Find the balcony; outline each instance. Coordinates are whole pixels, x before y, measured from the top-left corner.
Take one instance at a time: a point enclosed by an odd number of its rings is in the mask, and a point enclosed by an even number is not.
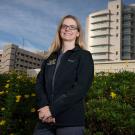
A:
[[[104,34],[96,35],[91,36],[91,38],[105,38],[111,36],[111,35],[107,33],[108,34]]]
[[[91,47],[91,52],[94,53],[108,53],[108,46],[103,47],[99,47],[95,46],[96,47]]]
[[[103,22],[105,23],[95,24],[91,24],[90,26],[91,30],[95,29],[93,30],[98,29],[110,28],[109,22]]]
[[[101,31],[99,30],[103,31],[101,30],[107,30],[112,28],[108,26],[109,27],[104,27],[94,28],[90,30],[93,31]]]
[[[92,54],[92,56],[94,60],[95,61],[104,60],[108,60],[108,55],[104,54],[105,55],[100,55],[100,54],[96,56],[97,55]]]
[[[111,22],[110,20],[106,19],[104,20],[102,20],[91,22],[91,24],[100,24],[108,22],[108,23]]]
[[[105,22],[110,20],[109,17],[110,16],[102,16],[104,17],[91,18],[91,23],[94,24],[92,23],[97,23],[104,22],[105,20]]]
[[[103,30],[105,31],[94,31],[91,33],[91,37],[100,36],[101,35],[102,36],[103,35],[108,36],[106,35],[110,35],[108,30]]]
[[[104,37],[106,38],[97,38],[96,41],[93,37],[90,41],[91,46],[94,45],[95,45],[108,44],[108,37]]]

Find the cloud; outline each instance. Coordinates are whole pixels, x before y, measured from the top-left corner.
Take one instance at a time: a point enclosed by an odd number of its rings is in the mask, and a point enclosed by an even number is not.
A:
[[[72,14],[76,16],[80,19],[84,29],[85,29],[85,24],[86,18],[90,12],[106,8],[108,0],[102,0],[102,2],[99,0],[67,0],[26,0],[0,0],[0,48],[2,48],[4,43],[11,42],[15,43],[21,46],[24,38],[24,45],[29,48],[33,48],[41,50],[47,50],[49,47],[54,37],[56,30],[57,25],[61,17],[68,14]]]
[[[20,6],[19,4],[14,2],[13,4],[9,3],[5,4],[5,3],[0,4],[0,20],[1,20],[0,24],[0,28],[1,34],[5,34],[6,33],[12,37],[15,36],[13,37],[18,37],[18,42],[20,42],[20,39],[23,38],[32,41],[34,44],[43,46],[47,43],[45,42],[51,39],[49,35],[52,35],[51,32],[50,28],[54,28],[56,26],[48,20],[43,17],[42,15],[46,13],[40,11],[40,7],[38,11],[37,7],[36,9],[26,6],[25,8],[25,4]],[[0,39],[1,43],[3,39]],[[26,2],[25,0],[24,4]],[[4,32],[4,33],[1,32],[5,31]],[[16,39],[17,42],[17,38]],[[49,34],[46,34],[47,33]],[[14,41],[14,38],[13,39]]]

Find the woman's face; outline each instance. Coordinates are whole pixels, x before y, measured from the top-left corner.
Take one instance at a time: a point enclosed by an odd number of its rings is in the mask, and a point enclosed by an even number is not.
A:
[[[67,18],[65,19],[64,20],[61,27],[60,31],[60,35],[63,41],[74,41],[77,39],[75,38],[79,36],[79,33],[76,21],[71,18]]]

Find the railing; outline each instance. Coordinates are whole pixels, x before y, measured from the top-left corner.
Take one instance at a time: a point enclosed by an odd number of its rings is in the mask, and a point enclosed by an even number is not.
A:
[[[95,69],[95,73],[102,72],[111,72],[115,73],[125,71],[135,72],[135,68],[122,68],[120,69]]]

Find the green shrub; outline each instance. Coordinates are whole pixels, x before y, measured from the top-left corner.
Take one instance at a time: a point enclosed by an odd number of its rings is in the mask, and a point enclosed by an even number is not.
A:
[[[114,73],[100,73],[96,75],[93,83],[92,88],[90,88],[88,95],[86,99],[86,119],[87,135],[93,135],[97,133],[98,132],[102,133],[106,135],[134,135],[135,133],[135,128],[134,130],[135,124],[135,73],[124,71],[126,72]]]
[[[35,125],[36,120],[35,105],[36,105],[35,100],[35,95],[36,97],[34,90],[35,79],[33,78],[29,78],[25,75],[27,74],[19,73],[11,73],[13,74],[9,74],[1,75],[1,79],[4,80],[5,78],[5,83],[3,80],[3,85],[1,82],[1,98],[0,107],[1,111],[0,116],[0,126],[2,133],[2,135],[8,135],[12,134],[19,135],[30,135],[32,134],[32,130]]]
[[[110,73],[102,73],[95,74],[95,76],[92,87],[90,89],[86,98],[86,127],[85,134],[88,135],[134,135],[135,131],[134,126],[135,128],[135,73],[130,72]],[[35,78],[29,78],[26,74],[22,73],[17,73],[13,73],[0,75],[0,135],[32,135],[33,129],[37,120],[37,116],[35,110],[36,106],[35,93],[34,89],[35,85]]]

